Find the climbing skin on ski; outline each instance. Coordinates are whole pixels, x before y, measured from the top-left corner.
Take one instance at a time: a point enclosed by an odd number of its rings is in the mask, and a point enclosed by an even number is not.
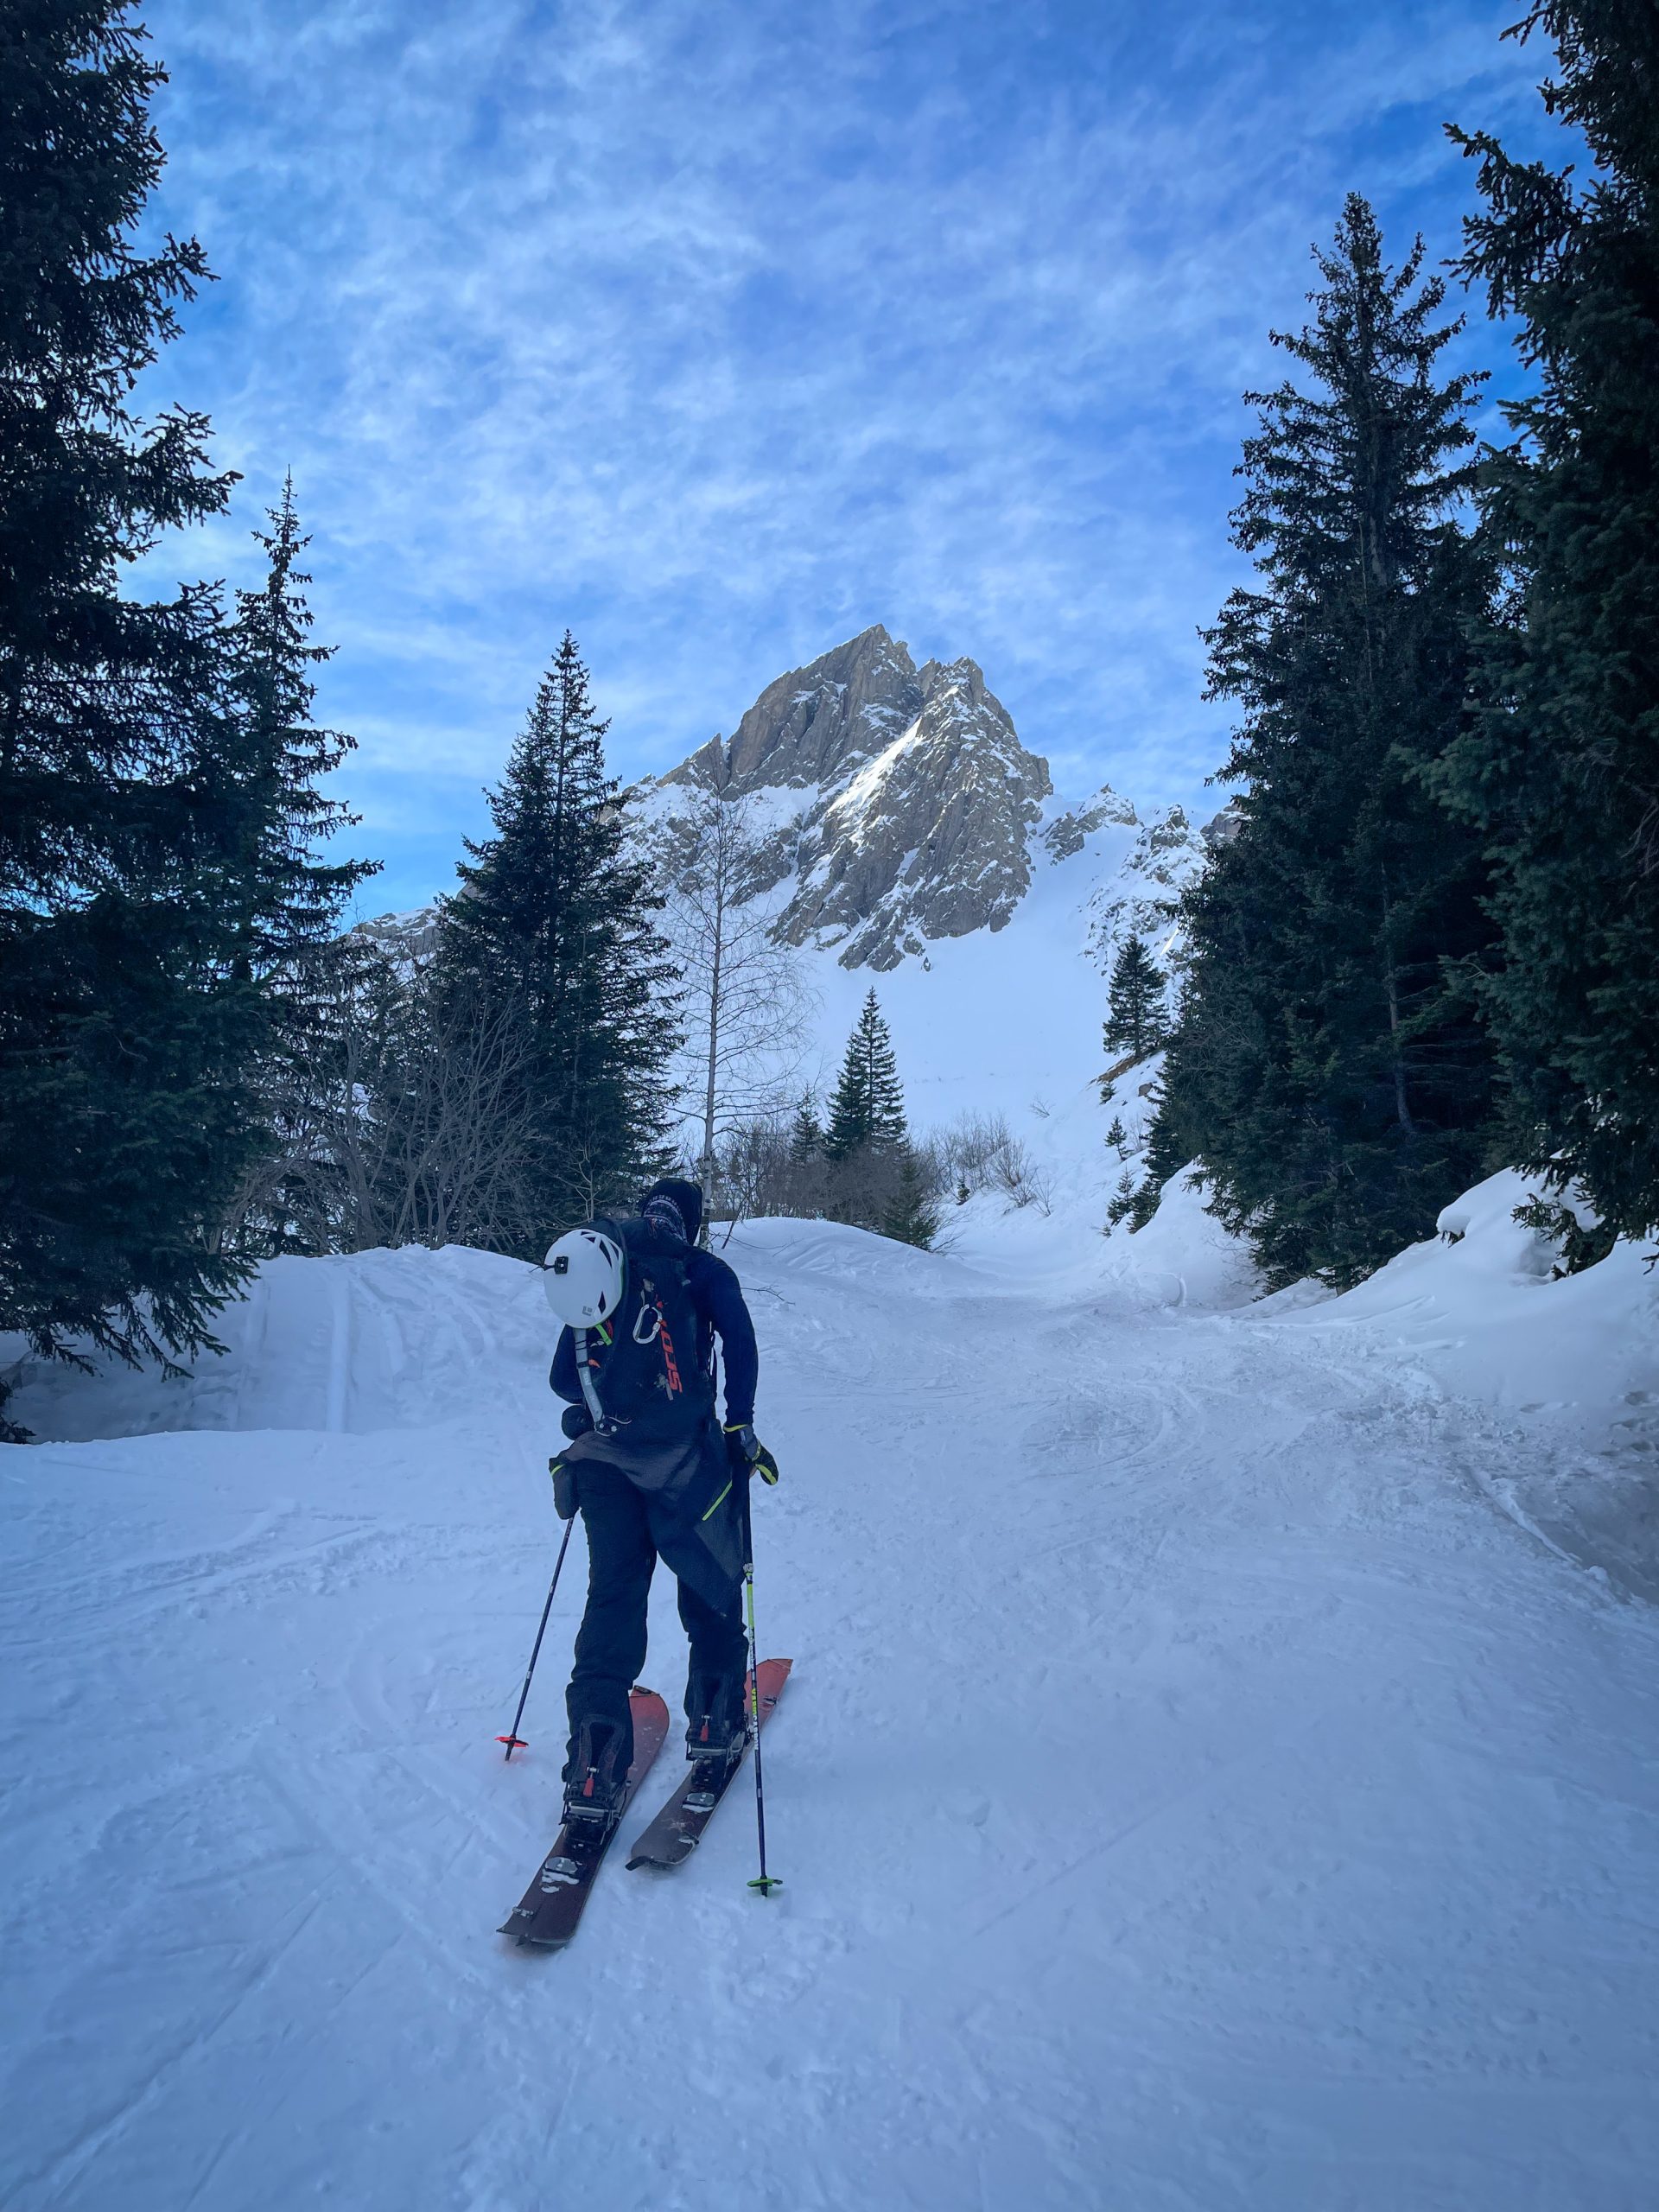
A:
[[[746,1736],[742,1749],[735,1758],[692,1763],[687,1776],[636,1840],[626,1863],[629,1871],[645,1867],[664,1872],[680,1865],[693,1851],[730,1783],[743,1764],[749,1741]],[[775,1659],[761,1662],[757,1669],[760,1722],[763,1726],[776,1705],[793,1662]]]
[[[575,1934],[598,1872],[629,1802],[670,1733],[670,1715],[665,1701],[655,1692],[636,1688],[630,1694],[635,1750],[615,1818],[597,1835],[582,1823],[566,1821],[524,1897],[499,1931],[522,1945],[556,1950],[568,1943]]]

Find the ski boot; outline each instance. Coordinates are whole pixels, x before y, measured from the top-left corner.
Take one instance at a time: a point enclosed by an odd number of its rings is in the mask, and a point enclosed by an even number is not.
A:
[[[565,1787],[563,1812],[565,1827],[575,1834],[596,1843],[606,1840],[620,1819],[626,1794],[626,1774],[618,1772],[621,1747],[621,1731],[611,1720],[582,1721],[576,1732],[564,1771]]]
[[[685,1756],[694,1764],[732,1764],[741,1756],[748,1743],[748,1726],[744,1698],[745,1679],[742,1675],[706,1674],[694,1671],[689,1680],[685,1708],[688,1719]]]

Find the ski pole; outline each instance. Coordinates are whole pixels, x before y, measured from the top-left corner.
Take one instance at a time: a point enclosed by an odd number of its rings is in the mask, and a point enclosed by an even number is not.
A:
[[[575,1522],[575,1516],[567,1522],[553,1576],[531,1656],[512,1730],[505,1735],[496,1738],[505,1745],[505,1759],[510,1760],[513,1748],[525,1747],[525,1741],[518,1733],[569,1542]]]
[[[750,1478],[745,1478],[742,1494],[743,1572],[750,1664],[749,1669],[750,1713],[755,1781],[759,1872],[747,1885],[764,1897],[782,1885],[781,1880],[767,1872],[761,1742],[761,1719],[758,1669],[758,1643],[755,1623]]]

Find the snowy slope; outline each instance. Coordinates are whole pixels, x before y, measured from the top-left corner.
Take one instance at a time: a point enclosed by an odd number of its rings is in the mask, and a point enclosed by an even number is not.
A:
[[[579,1572],[557,1605],[520,1763],[498,1754],[551,1567],[544,1338],[530,1271],[461,1252],[280,1264],[238,1318],[232,1363],[197,1384],[31,1385],[19,1410],[45,1432],[102,1439],[0,1449],[5,1541],[0,1726],[7,1756],[3,2202],[14,2212],[279,2212],[324,2202],[365,2212],[709,2212],[738,2203],[761,2212],[1639,2212],[1659,2167],[1657,1626],[1491,1506],[1516,1445],[1350,1331],[1236,1313],[1224,1265],[1205,1278],[1170,1216],[1158,1243],[969,1222],[952,1257],[903,1250],[835,1225],[760,1223],[734,1242],[763,1338],[762,1424],[785,1478],[759,1505],[760,1637],[798,1669],[766,1740],[772,1859],[789,1886],[768,1904],[745,1891],[753,1839],[739,1798],[684,1870],[663,1882],[608,1869],[576,1947],[554,1960],[510,1952],[492,1932],[546,1847],[557,1794],[560,1677],[579,1603]],[[658,1591],[647,1678],[677,1697],[682,1656],[668,1590]]]
[[[1069,1157],[1086,1144],[1097,1151],[1103,1128],[1096,1083],[1106,1059],[1100,1037],[1106,1010],[1105,982],[1088,957],[1091,899],[1103,878],[1115,879],[1135,844],[1135,830],[1106,823],[1062,861],[1039,852],[1030,887],[1005,927],[929,943],[926,952],[880,976],[841,965],[831,949],[807,954],[816,999],[820,1070],[831,1084],[850,1027],[873,983],[889,1026],[912,1125],[923,1130],[973,1111],[1001,1111],[1027,1141],[1044,1146],[1046,1122],[1083,1113],[1088,1125],[1064,1149]]]
[[[1257,1309],[1262,1322],[1283,1311],[1287,1325],[1485,1408],[1500,1468],[1494,1493],[1528,1526],[1573,1556],[1612,1573],[1621,1586],[1659,1599],[1659,1281],[1651,1244],[1620,1240],[1605,1259],[1575,1274],[1557,1278],[1555,1243],[1515,1220],[1516,1207],[1540,1192],[1536,1180],[1504,1169],[1442,1210],[1440,1236],[1409,1248],[1350,1293],[1321,1300],[1303,1285]]]

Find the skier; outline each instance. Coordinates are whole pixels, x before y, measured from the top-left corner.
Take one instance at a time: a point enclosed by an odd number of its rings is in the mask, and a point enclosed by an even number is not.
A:
[[[665,1178],[645,1194],[638,1219],[621,1224],[601,1220],[558,1239],[543,1262],[549,1301],[563,1323],[549,1380],[567,1405],[563,1425],[569,1442],[555,1468],[556,1498],[562,1518],[581,1510],[589,1556],[589,1589],[567,1697],[570,1734],[564,1770],[565,1816],[606,1833],[619,1815],[634,1751],[628,1694],[646,1658],[648,1594],[658,1556],[677,1575],[680,1618],[691,1644],[685,1703],[688,1758],[734,1761],[745,1748],[747,1643],[741,1599],[747,1496],[739,1487],[756,1473],[775,1484],[779,1470],[752,1427],[759,1358],[753,1325],[735,1274],[723,1260],[697,1246],[704,1200],[696,1183]],[[714,1370],[716,1337],[724,1358],[724,1428],[716,1425]]]

